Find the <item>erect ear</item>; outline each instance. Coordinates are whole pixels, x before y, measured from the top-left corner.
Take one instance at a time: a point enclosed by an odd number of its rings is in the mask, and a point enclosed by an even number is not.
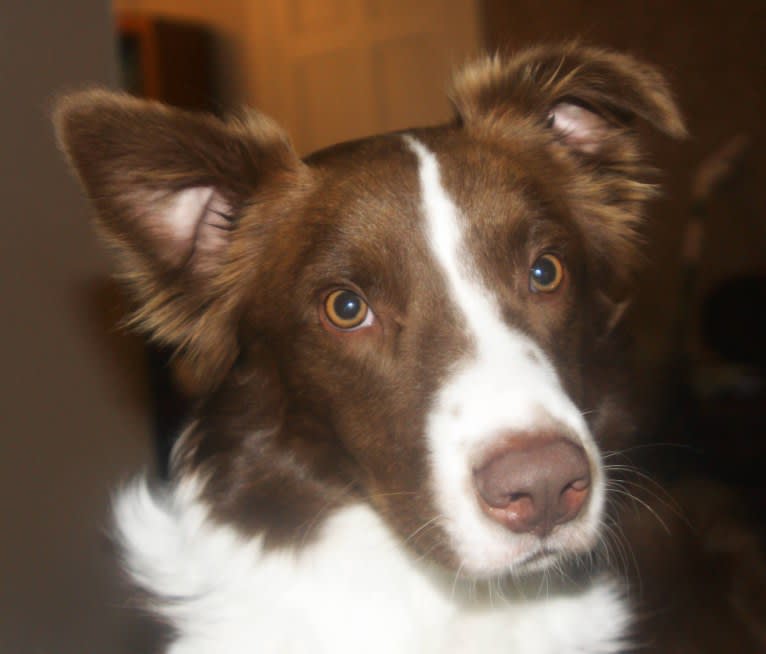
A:
[[[613,298],[623,296],[633,268],[642,260],[637,254],[637,235],[644,204],[656,191],[648,178],[651,170],[643,164],[634,122],[637,117],[670,136],[680,138],[686,135],[683,121],[665,80],[659,72],[627,55],[570,43],[553,47],[544,46],[530,49],[508,58],[488,57],[468,66],[454,79],[452,98],[460,120],[466,129],[497,140],[508,139],[548,148],[555,157],[569,159],[580,178],[579,183],[569,185],[566,192],[592,247],[599,272],[610,271],[599,278],[611,280],[606,293]]]
[[[237,353],[233,314],[238,299],[227,271],[228,253],[243,208],[272,183],[294,173],[301,165],[283,133],[265,117],[254,115],[245,120],[225,122],[211,116],[191,113],[111,92],[92,90],[62,98],[54,113],[58,138],[94,205],[101,230],[118,255],[121,272],[132,289],[137,308],[132,322],[156,339],[195,359],[197,372],[209,382],[232,363]]]
[[[607,157],[616,137],[622,136],[634,117],[642,118],[668,135],[679,138],[686,134],[682,119],[664,78],[659,72],[627,55],[570,43],[559,46],[532,48],[507,59],[498,56],[484,58],[467,67],[457,75],[453,83],[452,98],[460,118],[467,125],[502,130],[508,128],[510,118],[524,118],[551,129],[561,143],[580,154]]]

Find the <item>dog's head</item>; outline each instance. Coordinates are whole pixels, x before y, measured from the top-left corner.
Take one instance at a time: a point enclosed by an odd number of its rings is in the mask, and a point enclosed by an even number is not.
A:
[[[134,323],[192,363],[203,391],[195,420],[176,448],[175,475],[196,478],[213,517],[274,544],[297,543],[338,505],[358,500],[369,501],[409,546],[433,559],[480,577],[529,570],[592,548],[598,536],[605,496],[605,477],[598,449],[614,437],[596,427],[609,395],[605,347],[636,260],[636,228],[652,188],[645,179],[632,122],[637,117],[674,136],[683,135],[683,126],[664,81],[655,71],[626,56],[577,46],[531,50],[509,59],[484,59],[464,70],[455,80],[452,95],[458,117],[453,124],[345,143],[300,160],[279,128],[258,114],[230,123],[96,90],[64,99],[56,116],[60,138],[97,209],[100,227],[114,247],[138,305]]]

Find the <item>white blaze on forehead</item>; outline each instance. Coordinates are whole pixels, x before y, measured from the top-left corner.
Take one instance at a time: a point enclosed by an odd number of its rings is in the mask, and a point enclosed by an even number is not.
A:
[[[459,223],[459,212],[441,184],[439,167],[435,155],[413,137],[405,137],[410,147],[418,157],[420,167],[419,172],[422,196],[421,201],[426,224],[428,239],[435,257],[445,273],[446,279],[458,306],[464,309],[464,317],[474,333],[491,311],[486,299],[477,294],[473,285],[466,277],[458,256],[462,249],[462,236]]]
[[[494,352],[499,328],[507,337],[508,329],[500,321],[497,309],[490,295],[471,274],[461,228],[464,219],[442,185],[438,161],[433,153],[417,140],[408,136],[407,142],[418,158],[420,166],[421,199],[428,238],[433,253],[444,272],[450,291],[468,326],[480,356],[489,356]]]
[[[526,335],[509,327],[503,320],[496,300],[488,288],[483,285],[463,241],[463,230],[466,220],[442,185],[437,157],[417,140],[409,136],[405,139],[418,158],[421,190],[421,205],[426,224],[426,231],[433,255],[442,269],[454,304],[463,318],[475,349],[473,362],[483,364],[476,370],[485,376],[491,370],[507,381],[521,375],[525,377],[524,387],[528,392],[541,383],[560,391],[558,378],[542,350]],[[481,379],[475,379],[482,386]]]
[[[598,453],[581,413],[564,391],[554,368],[544,351],[530,338],[504,321],[496,298],[481,280],[464,241],[463,230],[467,221],[442,184],[438,160],[423,144],[411,136],[404,136],[405,140],[418,159],[422,211],[427,238],[433,255],[443,273],[452,302],[463,319],[473,347],[463,360],[458,361],[434,399],[427,421],[426,436],[432,456],[434,492],[438,507],[445,517],[444,524],[466,569],[475,572],[493,572],[510,566],[532,546],[533,536],[513,534],[488,520],[479,509],[473,492],[472,473],[482,449],[502,435],[517,432],[533,433],[553,428],[581,442],[594,466],[591,503],[583,516],[551,536],[550,540],[561,540],[561,546],[586,549],[594,538],[603,501],[603,478]]]

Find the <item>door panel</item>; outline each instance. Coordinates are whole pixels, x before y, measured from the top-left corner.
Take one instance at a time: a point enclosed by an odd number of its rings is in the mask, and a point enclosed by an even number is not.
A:
[[[444,120],[452,114],[445,92],[451,70],[461,61],[475,53],[479,42],[476,0],[425,0],[418,2],[399,0],[290,0],[282,3],[261,2],[249,4],[249,21],[255,40],[250,52],[253,60],[248,101],[274,117],[288,129],[298,150],[304,153],[335,142],[414,125]]]

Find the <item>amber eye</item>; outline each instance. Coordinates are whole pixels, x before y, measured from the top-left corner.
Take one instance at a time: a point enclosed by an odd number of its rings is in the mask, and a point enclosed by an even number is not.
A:
[[[536,259],[530,269],[529,283],[531,292],[536,292],[549,293],[555,291],[560,285],[563,279],[564,270],[561,261],[555,256],[551,254],[544,254]]]
[[[367,322],[371,313],[367,304],[358,294],[346,289],[339,289],[329,293],[324,302],[324,310],[327,318],[333,326],[343,330],[351,330],[363,326]]]

